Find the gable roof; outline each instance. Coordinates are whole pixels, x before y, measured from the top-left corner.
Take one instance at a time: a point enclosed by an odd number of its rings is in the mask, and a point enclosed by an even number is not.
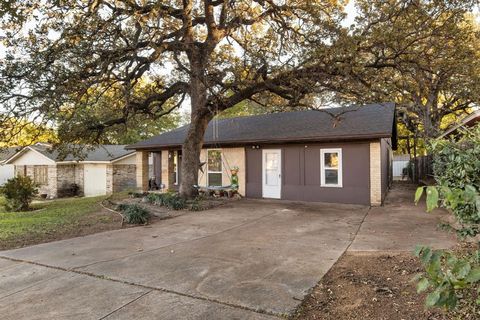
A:
[[[128,150],[125,149],[125,145],[99,145],[93,148],[86,147],[78,145],[76,146],[72,146],[73,149],[80,149],[85,148],[83,151],[79,150],[79,154],[77,155],[70,153],[66,155],[62,155],[58,150],[54,149],[48,144],[36,143],[38,144],[26,147],[17,153],[10,157],[7,161],[10,162],[25,152],[31,150],[39,153],[47,158],[56,162],[109,162],[121,159],[129,155],[133,155],[134,151]]]
[[[19,149],[19,147],[8,147],[10,148],[1,149],[0,152],[0,164],[1,164],[7,160],[15,154]]]
[[[204,146],[216,146],[242,144],[320,141],[351,140],[382,138],[392,138],[393,146],[396,147],[396,126],[395,103],[384,103],[382,104],[370,104],[362,106],[357,106],[323,109],[325,112],[315,110],[284,112],[253,116],[240,117],[217,120],[216,126],[211,120],[204,137]],[[189,125],[174,130],[128,146],[127,149],[145,150],[159,148],[179,147],[183,144]],[[339,116],[340,121],[336,121],[329,113]],[[216,138],[213,131],[217,132]]]

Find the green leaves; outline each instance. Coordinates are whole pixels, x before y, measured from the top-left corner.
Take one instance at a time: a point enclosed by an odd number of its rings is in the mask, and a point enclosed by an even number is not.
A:
[[[436,187],[432,186],[428,186],[426,189],[427,199],[426,201],[427,205],[427,212],[431,212],[434,209],[438,207],[439,195],[439,193]]]
[[[422,186],[423,187],[418,187],[415,194],[415,198],[414,201],[416,205],[417,205],[422,195],[423,195],[424,187]]]
[[[426,304],[429,307],[437,306],[452,309],[456,307],[458,301],[459,291],[470,287],[480,282],[480,262],[478,258],[478,252],[473,255],[463,257],[459,257],[447,251],[437,250],[433,250],[429,247],[417,246],[414,253],[420,260],[425,269],[424,273],[416,276],[413,281],[417,281],[417,292],[420,293],[431,289],[432,291],[427,295]],[[477,303],[480,303],[480,299]]]
[[[439,193],[438,189],[434,186],[429,186],[427,187],[418,187],[415,194],[415,204],[417,205],[424,192],[424,189],[426,189],[426,198],[427,212],[431,212],[434,209],[438,207],[439,197]]]

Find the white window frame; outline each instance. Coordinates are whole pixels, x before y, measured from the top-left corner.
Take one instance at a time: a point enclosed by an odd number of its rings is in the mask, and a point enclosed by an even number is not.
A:
[[[173,159],[174,165],[176,160],[175,172],[174,170],[175,176],[175,181],[174,185],[178,185],[179,183],[178,179],[179,177],[179,160],[178,151],[177,150],[173,151]]]
[[[206,182],[207,180],[207,187],[210,187],[209,178],[209,174],[212,173],[220,173],[221,175],[221,186],[223,183],[223,150],[220,148],[216,148],[214,149],[207,149],[206,157],[207,177]],[[209,151],[220,151],[220,161],[221,171],[210,171],[208,163]]]
[[[343,186],[343,177],[342,170],[343,166],[342,153],[342,149],[340,148],[326,148],[324,149],[320,149],[320,175],[321,187],[331,187],[342,188]],[[325,181],[325,170],[327,169],[337,169],[338,171],[338,183],[336,184],[326,184]],[[338,155],[338,169],[336,168],[325,167],[325,153],[337,153]]]

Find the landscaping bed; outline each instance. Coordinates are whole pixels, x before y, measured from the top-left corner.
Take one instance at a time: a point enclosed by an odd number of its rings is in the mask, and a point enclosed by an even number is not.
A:
[[[339,260],[305,299],[297,310],[292,319],[310,319],[335,320],[340,319],[344,320],[355,319],[383,319],[387,320],[404,319],[414,320],[419,319],[439,320],[456,319],[454,315],[445,313],[439,309],[426,309],[425,304],[425,294],[416,294],[416,282],[412,282],[412,278],[423,270],[419,260],[411,254],[407,253],[388,254],[384,253],[347,253]],[[475,315],[461,315],[457,319],[474,319]]]
[[[0,197],[0,250],[12,249],[41,243],[59,240],[91,234],[104,231],[117,229],[121,228],[121,218],[118,214],[104,209],[100,204],[104,197],[95,197],[93,198],[76,198],[60,199],[51,201],[39,202],[32,205],[32,211],[22,212],[5,212],[2,206],[3,201]]]
[[[166,219],[178,216],[190,211],[202,211],[210,209],[238,199],[238,197],[218,197],[203,195],[191,200],[182,200],[176,193],[173,192],[169,193],[134,193],[130,194],[130,197],[119,199],[110,199],[104,203],[105,205],[114,210],[118,210],[121,205],[134,205],[139,206],[145,209],[154,217],[158,219]]]

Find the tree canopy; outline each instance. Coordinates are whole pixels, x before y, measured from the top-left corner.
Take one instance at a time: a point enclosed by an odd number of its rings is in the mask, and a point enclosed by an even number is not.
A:
[[[0,102],[4,107],[0,115],[0,123],[11,118],[55,124],[60,140],[66,142],[79,140],[97,143],[123,126],[138,125],[141,119],[159,119],[170,114],[181,105],[189,105],[191,112],[190,125],[183,147],[181,194],[192,197],[198,176],[199,156],[207,123],[218,113],[246,103],[278,108],[310,107],[326,97],[342,101],[397,101],[409,115],[419,116],[418,124],[427,127],[428,136],[446,109],[460,111],[476,102],[475,90],[477,69],[476,32],[465,16],[475,1],[419,0],[357,1],[359,13],[355,26],[349,29],[341,26],[346,2],[327,0],[172,0],[168,1],[130,0],[124,1],[98,0],[30,1],[12,1],[2,9],[1,27],[5,35],[6,55],[0,70]],[[101,108],[106,102],[110,108]]]

